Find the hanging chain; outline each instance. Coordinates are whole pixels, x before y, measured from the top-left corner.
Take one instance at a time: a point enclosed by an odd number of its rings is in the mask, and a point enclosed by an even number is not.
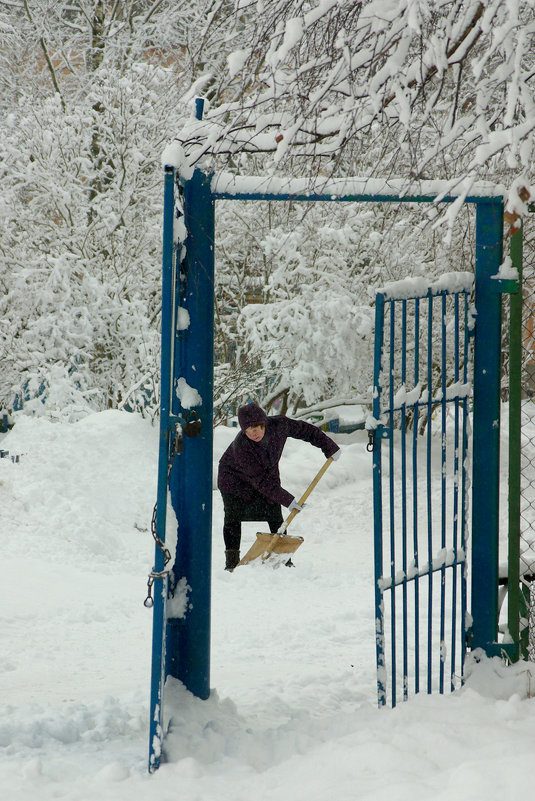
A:
[[[144,606],[147,608],[152,608],[154,601],[152,595],[152,589],[155,579],[162,578],[169,574],[169,570],[165,570],[166,566],[171,559],[171,553],[165,546],[165,544],[158,535],[156,526],[157,508],[157,504],[155,504],[153,510],[151,525],[151,533],[156,544],[163,554],[164,558],[164,569],[161,571],[156,571],[154,566],[148,576],[147,589],[147,596],[144,602]]]
[[[375,429],[371,429],[369,430],[368,431],[368,442],[366,446],[366,450],[369,452],[373,452],[374,448]]]
[[[166,567],[171,559],[171,552],[165,547],[165,543],[159,536],[157,530],[157,503],[155,503],[152,516],[151,525],[151,533],[156,545],[162,553],[164,558],[164,569],[157,572],[154,566],[148,576],[147,587],[147,596],[144,602],[145,608],[152,608],[154,604],[154,600],[152,596],[152,590],[155,579],[165,578],[170,572]],[[166,486],[168,486],[171,471],[173,467],[176,456],[182,452],[183,443],[182,438],[182,426],[176,425],[169,458],[166,482]]]

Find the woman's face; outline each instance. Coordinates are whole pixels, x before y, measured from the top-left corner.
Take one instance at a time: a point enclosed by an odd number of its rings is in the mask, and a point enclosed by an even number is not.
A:
[[[245,429],[245,433],[248,438],[255,442],[259,442],[263,439],[265,432],[265,424],[257,424],[259,425],[250,426]]]

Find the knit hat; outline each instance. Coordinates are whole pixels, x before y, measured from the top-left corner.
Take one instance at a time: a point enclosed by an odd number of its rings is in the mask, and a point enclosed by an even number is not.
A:
[[[245,406],[241,407],[238,412],[238,418],[240,427],[244,431],[249,427],[263,424],[265,425],[268,419],[266,414],[256,403],[250,403]]]

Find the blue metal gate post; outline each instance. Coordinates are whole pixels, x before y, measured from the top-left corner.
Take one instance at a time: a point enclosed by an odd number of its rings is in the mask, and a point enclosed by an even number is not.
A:
[[[492,276],[497,274],[502,260],[503,206],[501,199],[477,203],[475,293],[476,318],[474,348],[473,448],[472,533],[472,612],[473,620],[470,647],[483,649],[490,655],[497,652],[498,606],[499,469],[501,356],[501,299],[499,282],[493,281]]]
[[[161,542],[165,542],[170,434],[169,420],[172,402],[173,373],[174,311],[175,297],[174,284],[175,266],[173,237],[175,176],[173,167],[166,166],[164,180],[162,277],[161,344],[161,384],[159,445],[156,520],[156,532]],[[168,573],[164,570],[165,558],[163,549],[156,544],[155,549],[153,622],[150,714],[149,731],[149,771],[153,772],[159,767],[163,737],[163,690],[165,679],[165,646],[166,612],[168,588]]]
[[[184,421],[193,410],[199,416],[202,426],[201,433],[194,437],[183,436],[183,453],[176,460],[170,478],[171,501],[178,520],[177,552],[173,571],[174,591],[185,593],[185,609],[183,617],[169,619],[167,627],[167,673],[182,681],[186,688],[201,699],[208,699],[210,692],[210,623],[213,421],[213,354],[214,272],[214,202],[210,189],[210,177],[196,169],[191,179],[184,183],[184,220],[187,232],[184,256],[176,289],[183,311],[179,316],[181,330],[177,330],[175,344],[175,391],[173,399],[173,413]]]
[[[375,624],[377,672],[377,685],[379,705],[385,705],[386,701],[385,643],[384,630],[384,603],[379,584],[383,574],[383,531],[382,464],[382,446],[381,439],[383,430],[383,425],[381,421],[381,412],[380,377],[383,365],[382,361],[384,329],[384,295],[378,294],[376,299],[374,358],[374,385],[378,390],[373,399],[373,415],[376,428],[371,432],[370,439],[373,455],[373,497],[375,554],[374,558],[375,590],[375,605],[376,613]]]

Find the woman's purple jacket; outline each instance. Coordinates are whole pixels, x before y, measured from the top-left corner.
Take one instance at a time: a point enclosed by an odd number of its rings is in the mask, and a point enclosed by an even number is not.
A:
[[[221,492],[237,496],[247,501],[252,500],[259,493],[271,501],[287,507],[295,497],[280,486],[279,463],[287,437],[304,440],[321,449],[327,459],[339,449],[337,444],[319,429],[308,423],[291,419],[284,416],[269,417],[254,403],[240,409],[240,424],[242,429],[220,459],[218,475],[218,487]],[[261,422],[265,423],[266,429],[263,439],[257,443],[249,439],[244,432],[249,425],[255,425]]]

